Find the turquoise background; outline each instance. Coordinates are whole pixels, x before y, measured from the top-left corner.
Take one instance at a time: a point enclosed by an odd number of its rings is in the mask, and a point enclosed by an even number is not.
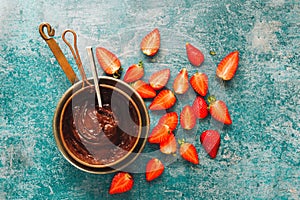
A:
[[[0,86],[0,199],[200,199],[299,199],[300,193],[300,71],[299,51],[300,47],[300,2],[296,0],[256,0],[191,1],[187,0],[167,1],[116,1],[77,0],[57,1],[2,0],[0,8]],[[84,65],[89,66],[86,56],[85,46],[104,46],[119,56],[124,69],[141,59],[145,62],[145,81],[153,71],[167,67],[171,68],[171,79],[167,85],[172,88],[172,81],[182,67],[187,67],[190,76],[197,71],[205,72],[209,75],[210,92],[227,103],[234,123],[229,127],[220,125],[209,117],[198,122],[196,127],[191,131],[183,131],[179,125],[175,132],[177,139],[184,138],[194,144],[199,152],[200,164],[196,166],[188,163],[177,156],[162,157],[167,166],[162,176],[150,183],[145,180],[143,173],[133,173],[135,184],[131,191],[120,195],[110,196],[108,190],[113,174],[103,175],[90,174],[76,169],[64,159],[58,150],[52,134],[52,120],[56,105],[63,93],[71,86],[48,47],[38,33],[39,24],[44,21],[49,22],[56,30],[55,38],[63,50],[78,75],[72,56],[62,41],[61,36],[63,30],[70,28],[77,32],[79,41],[79,49]],[[216,66],[225,55],[234,50],[240,50],[239,70],[231,81],[224,83],[214,77]],[[162,41],[160,53],[152,59],[147,58],[141,54],[138,46],[142,37],[156,27],[161,31]],[[221,144],[217,158],[213,160],[207,156],[200,144],[199,139],[201,132],[208,128],[220,130],[221,136]],[[190,42],[203,51],[205,58],[204,64],[199,68],[192,67],[187,61],[185,53],[185,42]],[[195,95],[191,88],[186,95],[177,96],[178,101],[173,110],[179,113],[184,104],[191,104]],[[157,146],[147,144],[144,157],[161,156]],[[150,112],[152,129],[162,113]],[[145,163],[140,162],[138,171],[144,169]],[[209,51],[216,51],[216,56],[210,56]],[[87,66],[87,76],[91,76]]]

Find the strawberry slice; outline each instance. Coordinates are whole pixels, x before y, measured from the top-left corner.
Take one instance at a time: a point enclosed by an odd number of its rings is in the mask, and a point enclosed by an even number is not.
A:
[[[164,170],[164,166],[162,162],[159,159],[155,158],[151,158],[153,159],[149,160],[146,166],[146,171],[145,176],[146,174],[146,179],[147,181],[151,181],[157,178],[162,174]]]
[[[208,89],[208,78],[206,74],[204,73],[196,72],[198,73],[193,74],[191,78],[190,79],[190,83],[192,87],[198,94],[202,96],[206,96]]]
[[[151,143],[160,143],[168,139],[168,137],[171,132],[168,126],[166,125],[162,125],[158,124],[158,125],[154,127],[151,133],[148,138],[148,142]]]
[[[186,43],[186,51],[189,62],[193,65],[198,67],[202,64],[204,60],[204,56],[202,52],[198,49],[189,43]]]
[[[140,79],[144,76],[144,72],[143,63],[141,60],[138,64],[134,64],[129,67],[126,72],[124,76],[124,79],[123,80],[128,83],[136,81]]]
[[[180,150],[180,156],[181,154],[182,158],[194,164],[199,164],[199,160],[197,151],[194,145],[189,143],[185,143],[181,144],[180,148],[179,152]]]
[[[152,74],[149,79],[149,83],[153,89],[158,90],[162,89],[167,83],[170,77],[170,69],[164,69],[159,71],[158,71]]]
[[[208,114],[208,107],[206,101],[201,96],[197,96],[194,101],[192,107],[197,118],[202,119],[206,118],[206,117]]]
[[[174,94],[171,90],[165,89],[167,90],[162,90],[154,99],[152,102],[149,107],[150,110],[163,110],[171,108],[175,103],[176,102],[176,98]]]
[[[180,122],[183,129],[191,130],[196,124],[196,116],[194,112],[192,107],[189,105],[185,105],[187,106],[184,106],[181,112],[180,117]]]
[[[177,149],[177,145],[175,137],[173,133],[170,133],[165,141],[161,142],[160,145],[160,151],[165,154],[168,154],[175,153]]]
[[[229,53],[219,64],[216,71],[216,75],[220,78],[224,80],[230,80],[233,78],[238,67],[239,57],[239,53],[238,51],[234,51],[234,52]]]
[[[109,191],[109,194],[114,194],[123,193],[128,191],[132,189],[134,183],[133,178],[129,173],[125,172],[119,172],[113,177]]]
[[[164,124],[168,126],[171,131],[174,131],[176,129],[178,122],[178,114],[175,112],[170,112],[165,114],[160,118],[160,119],[158,123],[159,124]]]
[[[209,107],[209,111],[212,117],[216,120],[224,124],[228,125],[232,124],[232,121],[227,107],[225,103],[226,102],[224,102],[220,100],[215,100],[217,99],[213,96],[211,96],[208,98],[208,102],[210,103]]]
[[[160,33],[158,29],[156,28],[145,36],[142,40],[140,47],[143,53],[148,56],[154,56],[158,51],[160,47]]]
[[[131,85],[139,94],[142,98],[154,98],[156,96],[156,92],[150,85],[145,82],[141,80],[137,80],[137,81],[131,84]]]
[[[200,137],[200,141],[205,150],[211,158],[215,158],[218,152],[218,151],[220,144],[220,135],[218,131],[212,130],[207,130],[203,132]]]
[[[113,54],[113,53],[106,49],[102,47],[97,47],[96,50],[96,56],[99,63],[102,68],[106,74],[111,75],[118,73],[118,72],[120,69],[121,65],[120,61],[117,57],[117,56]]]
[[[188,90],[189,86],[188,77],[188,73],[186,68],[183,68],[178,74],[175,78],[174,81],[173,85],[174,91],[175,93],[179,94],[183,94]]]

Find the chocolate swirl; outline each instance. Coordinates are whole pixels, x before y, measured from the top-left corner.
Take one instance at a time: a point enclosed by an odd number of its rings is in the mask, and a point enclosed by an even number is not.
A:
[[[118,137],[116,137],[117,131],[118,122],[113,115],[113,113],[108,105],[103,105],[103,107],[95,107],[95,105],[89,105],[87,100],[82,106],[75,106],[73,110],[73,128],[75,135],[82,141],[80,142],[86,143],[90,145],[100,146],[104,146],[110,143],[109,141],[113,142],[116,146],[118,141]]]
[[[76,94],[66,107],[65,114],[63,115],[62,126],[63,136],[67,146],[70,151],[74,155],[80,160],[86,163],[96,165],[103,165],[111,163],[125,156],[134,145],[137,138],[139,121],[137,111],[134,107],[131,102],[119,93],[113,92],[114,97],[113,98],[118,100],[117,105],[115,102],[112,109],[110,104],[112,96],[112,91],[108,89],[102,89],[103,107],[98,107],[95,103],[95,95],[93,90],[89,89],[85,89],[77,94]],[[133,124],[126,122],[130,120],[134,122]],[[124,127],[127,123],[128,125]]]

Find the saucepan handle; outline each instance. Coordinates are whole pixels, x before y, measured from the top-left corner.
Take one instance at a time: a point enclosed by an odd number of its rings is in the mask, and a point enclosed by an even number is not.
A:
[[[41,36],[46,42],[57,60],[59,64],[63,70],[70,82],[73,84],[77,81],[78,81],[78,79],[72,67],[71,66],[63,53],[53,37],[55,35],[55,31],[51,26],[50,24],[46,23],[41,23],[39,27],[39,32]],[[47,31],[47,35],[44,31],[45,31],[45,27]]]

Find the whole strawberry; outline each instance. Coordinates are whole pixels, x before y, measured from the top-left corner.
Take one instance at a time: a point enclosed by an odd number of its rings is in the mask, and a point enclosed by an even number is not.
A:
[[[204,60],[204,56],[202,52],[197,48],[189,43],[186,43],[186,51],[189,62],[193,65],[197,67],[198,67],[202,64]]]
[[[192,107],[194,111],[197,118],[202,119],[206,118],[207,114],[208,116],[208,111],[207,109],[208,107],[206,102],[203,97],[199,96],[197,96],[194,101]]]
[[[200,137],[200,141],[203,147],[208,154],[211,158],[215,158],[218,152],[218,151],[220,144],[220,135],[218,131],[212,130],[207,130],[203,132]]]

